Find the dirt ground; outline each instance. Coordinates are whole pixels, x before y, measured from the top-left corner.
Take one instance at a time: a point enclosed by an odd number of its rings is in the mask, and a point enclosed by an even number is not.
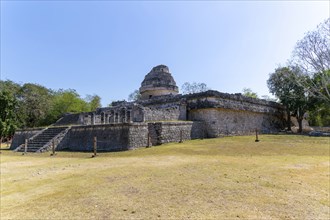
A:
[[[24,155],[5,150],[0,154],[1,176],[1,219],[330,219],[330,139],[295,135],[261,135],[258,143],[254,142],[255,136],[230,137],[188,141],[180,144],[176,143],[124,152],[102,153],[91,159],[92,153],[59,152],[51,158],[50,153]]]

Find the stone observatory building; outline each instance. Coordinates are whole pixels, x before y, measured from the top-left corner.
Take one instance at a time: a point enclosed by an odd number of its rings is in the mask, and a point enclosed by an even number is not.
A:
[[[285,110],[283,106],[274,102],[246,97],[240,94],[229,94],[211,90],[199,93],[183,95],[179,93],[176,83],[167,66],[161,64],[151,69],[142,82],[139,90],[141,95],[139,100],[132,102],[121,101],[113,102],[111,107],[100,108],[93,112],[86,112],[65,115],[54,124],[46,128],[30,130],[20,130],[16,132],[11,146],[13,150],[20,151],[24,150],[24,143],[27,138],[27,150],[33,152],[41,152],[50,150],[52,143],[56,143],[56,150],[92,151],[94,137],[97,137],[98,151],[114,151],[127,150],[142,147],[158,145],[165,143],[201,138],[212,138],[231,135],[238,135],[251,134],[257,129],[263,133],[272,133],[284,128],[285,119],[284,114]]]
[[[168,67],[164,65],[160,65],[153,68],[152,69],[145,77],[143,81],[139,90],[139,91],[141,95],[141,99],[149,99],[155,96],[168,95],[177,95],[178,93],[178,88],[170,72]]]

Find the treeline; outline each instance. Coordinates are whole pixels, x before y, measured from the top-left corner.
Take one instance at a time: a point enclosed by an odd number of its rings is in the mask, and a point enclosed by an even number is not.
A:
[[[10,138],[14,133],[17,128],[29,128],[49,125],[55,122],[66,113],[74,113],[92,111],[96,110],[96,108],[101,107],[101,98],[97,95],[89,95],[85,98],[81,98],[79,94],[74,89],[68,89],[64,90],[62,89],[55,91],[40,85],[31,83],[26,83],[22,85],[9,80],[3,81],[0,80],[0,132],[1,138]]]

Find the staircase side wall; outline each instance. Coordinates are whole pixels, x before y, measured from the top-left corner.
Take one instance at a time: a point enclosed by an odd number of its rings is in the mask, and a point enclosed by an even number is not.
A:
[[[29,139],[30,138],[42,130],[44,129],[42,128],[37,128],[39,129],[20,130],[16,131],[13,138],[10,148],[10,150],[14,150],[22,144],[26,143],[25,142],[25,139]]]

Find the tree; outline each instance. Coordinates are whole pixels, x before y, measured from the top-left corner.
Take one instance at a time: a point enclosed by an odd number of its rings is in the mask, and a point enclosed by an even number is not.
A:
[[[277,99],[275,98],[273,98],[267,95],[262,95],[261,98],[267,101],[277,102]]]
[[[137,90],[134,90],[133,92],[129,94],[128,99],[129,102],[134,101],[136,101],[140,99],[141,98],[141,94],[140,94],[139,90],[135,89]]]
[[[16,116],[16,121],[15,125],[19,127],[30,127],[50,125],[55,122],[65,113],[75,113],[93,111],[100,107],[101,107],[101,98],[97,95],[87,95],[86,100],[82,99],[76,91],[71,89],[54,91],[37,84],[27,83],[22,86],[9,80],[3,81],[0,80],[0,93],[5,91],[9,94],[5,96],[12,97],[15,101],[15,105],[14,112]],[[4,121],[1,126],[4,127]],[[1,107],[5,106],[3,103]]]
[[[250,88],[243,88],[242,92],[243,90],[243,95],[249,97],[254,98],[258,98],[258,97],[257,93],[253,92]]]
[[[95,111],[96,109],[101,107],[101,97],[97,95],[87,95],[86,100],[88,103],[90,107],[90,111]]]
[[[66,113],[74,113],[85,112],[90,111],[90,107],[89,103],[82,99],[78,93],[74,90],[70,89],[64,90],[60,89],[54,93],[53,105],[50,111],[50,117],[53,122],[54,122],[61,117]]]
[[[317,26],[316,30],[307,32],[303,39],[298,41],[293,51],[293,55],[290,64],[293,68],[299,68],[308,77],[300,78],[293,79],[298,82],[302,86],[313,96],[317,98],[330,103],[330,72],[329,74],[330,66],[330,18],[329,18]],[[314,79],[318,78],[318,80]]]
[[[208,90],[209,90],[209,89],[205,83],[198,83],[194,82],[192,83],[186,82],[182,85],[181,89],[181,93],[184,94],[191,94],[195,93],[204,92]]]
[[[306,112],[310,106],[310,101],[308,93],[306,93],[304,87],[303,87],[293,79],[307,77],[296,69],[291,69],[288,67],[280,67],[275,70],[275,72],[270,74],[270,77],[267,82],[270,92],[278,98],[282,104],[286,106],[287,114],[288,130],[291,130],[291,121],[290,119],[291,113],[296,117],[299,125],[299,132],[302,133],[302,121]]]
[[[40,85],[29,83],[25,83],[21,88],[18,95],[18,99],[20,103],[20,107],[19,112],[20,116],[24,123],[24,126],[31,127],[42,126],[48,124],[45,120],[49,111],[52,107],[53,93],[52,91]]]
[[[330,106],[328,103],[324,102],[313,106],[315,106],[315,108],[310,109],[308,113],[308,120],[310,125],[313,126],[330,126]]]
[[[16,107],[17,101],[13,95],[12,95],[7,91],[0,91],[0,143],[2,143],[3,138],[10,138],[14,133],[17,127],[18,121],[17,122]]]
[[[313,74],[319,72],[323,72],[330,69],[330,18],[329,18],[317,26],[316,30],[307,32],[303,39],[298,41],[293,52],[293,60],[304,72]]]
[[[22,87],[18,84],[12,81],[8,80],[4,81],[0,80],[0,91],[7,91],[10,95],[16,97],[17,99],[20,90],[21,88]]]
[[[320,98],[314,94],[314,95],[310,96],[313,103],[309,111],[308,118],[310,125],[317,126],[330,126],[330,102],[325,101],[324,99]],[[318,85],[322,79],[322,75],[321,77],[320,74],[315,74],[312,80],[313,80],[313,85]],[[325,96],[326,92],[325,89],[320,86],[319,88],[320,88],[319,92],[324,94]],[[326,71],[325,72],[326,75],[327,73],[330,78],[330,70]],[[330,89],[330,85],[329,83],[327,87],[329,91]]]

